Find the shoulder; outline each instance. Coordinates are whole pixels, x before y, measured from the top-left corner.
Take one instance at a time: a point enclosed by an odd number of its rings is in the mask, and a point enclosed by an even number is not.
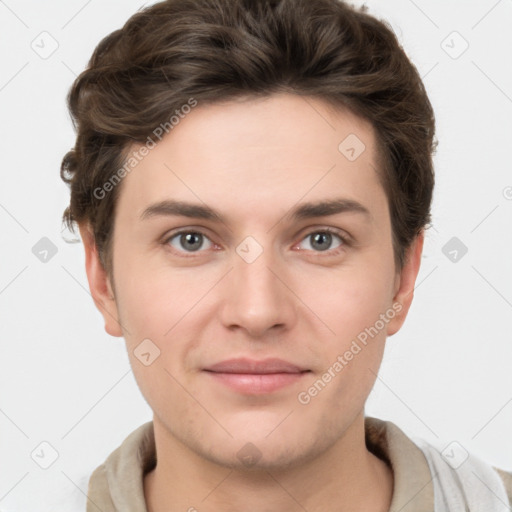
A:
[[[511,503],[512,503],[512,472],[505,471],[501,469],[497,468],[493,468],[498,474],[501,478],[505,487],[508,497]]]
[[[86,512],[93,512],[100,503],[102,512],[114,512],[116,510],[112,501],[107,476],[105,463],[103,463],[94,470],[90,476],[87,495],[87,505]]]
[[[115,512],[119,510],[145,510],[143,483],[144,473],[156,463],[153,426],[152,422],[146,422],[128,435],[119,447],[114,450],[103,463],[94,470],[90,476],[88,490],[87,512],[95,512],[99,509],[103,512]]]
[[[473,503],[475,510],[494,510],[508,501],[512,504],[512,473],[492,466],[467,451],[463,460],[454,459],[453,448],[449,449],[450,443],[437,442],[430,443],[423,439],[407,435],[392,422],[366,417],[365,421],[366,439],[368,449],[381,458],[390,462],[395,478],[395,485],[392,510],[402,510],[405,502],[405,510],[424,511],[434,510],[436,500],[442,499],[454,507],[463,502]],[[413,490],[414,497],[410,497]]]

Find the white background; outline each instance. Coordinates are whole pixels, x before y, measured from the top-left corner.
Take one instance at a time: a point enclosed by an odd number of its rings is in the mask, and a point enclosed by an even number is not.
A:
[[[1,262],[0,267],[0,433],[0,511],[37,511],[84,510],[88,475],[137,427],[152,418],[132,376],[122,339],[108,336],[88,291],[82,243],[65,243],[73,235],[63,230],[60,219],[70,195],[58,176],[62,156],[74,145],[74,134],[65,103],[66,93],[101,38],[117,28],[142,5],[141,0],[112,1],[82,0],[63,1],[8,0],[0,2],[0,125],[2,145],[0,201]],[[388,20],[423,77],[436,113],[439,145],[435,160],[437,181],[433,209],[433,227],[428,233],[413,307],[402,331],[389,339],[383,366],[367,406],[367,414],[393,421],[408,434],[447,444],[454,441],[500,468],[512,470],[512,180],[511,164],[512,128],[512,1],[369,1],[370,12]],[[39,467],[30,455],[45,440],[60,454],[54,464],[46,470]],[[443,246],[454,236],[466,245],[469,251],[455,263],[442,253]],[[44,264],[31,251],[42,237],[48,237],[59,251]],[[45,38],[45,49],[52,47],[45,30],[59,44],[55,52],[45,60],[31,48]]]

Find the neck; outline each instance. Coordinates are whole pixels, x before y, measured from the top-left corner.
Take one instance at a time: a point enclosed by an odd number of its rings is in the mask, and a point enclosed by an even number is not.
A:
[[[144,491],[148,512],[172,512],[176,511],[203,512],[231,511],[258,512],[262,511],[283,512],[292,510],[314,512],[339,512],[361,510],[369,512],[388,512],[392,497],[393,475],[388,465],[367,450],[364,435],[364,417],[362,412],[344,434],[332,447],[313,460],[305,461],[291,468],[281,469],[242,470],[226,468],[205,459],[192,451],[172,436],[156,417],[153,421],[158,462],[156,467],[144,476]]]

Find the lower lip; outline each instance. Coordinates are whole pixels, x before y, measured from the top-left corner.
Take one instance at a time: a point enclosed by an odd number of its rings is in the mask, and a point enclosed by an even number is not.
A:
[[[249,394],[263,394],[273,392],[296,383],[310,372],[294,373],[256,374],[242,374],[228,373],[206,372],[214,379],[227,386],[239,392]]]

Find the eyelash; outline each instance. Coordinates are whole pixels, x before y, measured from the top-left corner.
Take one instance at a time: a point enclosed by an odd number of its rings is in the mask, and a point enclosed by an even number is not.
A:
[[[314,234],[323,233],[327,233],[338,237],[341,242],[340,246],[334,249],[328,249],[324,251],[312,251],[304,248],[303,251],[313,252],[316,255],[320,255],[324,254],[328,256],[334,256],[338,254],[346,248],[351,246],[351,242],[348,236],[342,234],[336,229],[325,227],[327,228],[316,229],[309,232],[300,240],[299,244],[303,241]],[[183,229],[168,236],[163,240],[162,244],[169,247],[169,242],[179,236],[185,234],[199,234],[214,244],[206,234],[199,230],[187,229]],[[172,252],[178,252],[182,257],[196,257],[195,253],[199,254],[205,251],[202,250],[186,252],[188,251],[178,251],[172,247]],[[295,247],[298,244],[294,244]],[[182,255],[187,254],[187,256]]]
[[[323,234],[327,233],[339,238],[341,242],[340,246],[334,249],[329,249],[325,251],[312,251],[314,254],[319,255],[325,254],[327,256],[333,256],[337,255],[344,250],[344,248],[348,247],[351,245],[348,237],[337,230],[332,228],[327,227],[313,230],[306,234],[301,240],[301,242],[314,234],[322,233]]]

